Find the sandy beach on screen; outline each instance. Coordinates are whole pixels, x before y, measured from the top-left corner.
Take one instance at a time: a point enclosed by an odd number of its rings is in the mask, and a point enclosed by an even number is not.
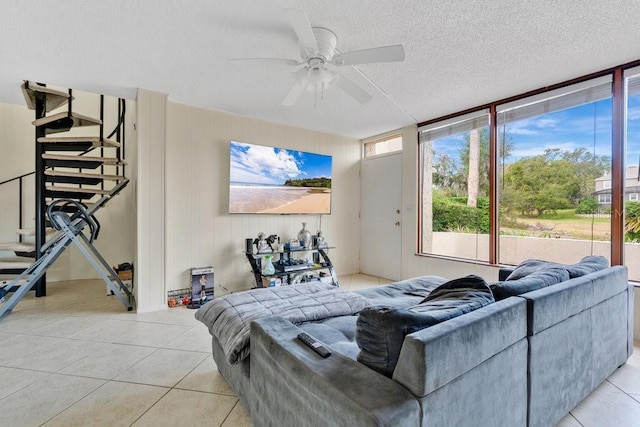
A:
[[[283,214],[290,213],[319,212],[329,212],[331,193],[329,192],[324,192],[322,193],[312,193],[287,204],[274,208],[263,211],[260,213],[279,213]]]

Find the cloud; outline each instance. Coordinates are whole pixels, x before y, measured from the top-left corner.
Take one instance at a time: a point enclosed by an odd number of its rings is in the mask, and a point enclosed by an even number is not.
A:
[[[627,116],[628,120],[640,120],[640,106],[639,106],[632,108],[628,108],[627,112]]]
[[[270,147],[246,144],[234,143],[231,147],[231,181],[238,182],[269,184],[282,184],[285,180],[295,178],[305,173],[299,168],[300,161],[292,154],[287,150]]]

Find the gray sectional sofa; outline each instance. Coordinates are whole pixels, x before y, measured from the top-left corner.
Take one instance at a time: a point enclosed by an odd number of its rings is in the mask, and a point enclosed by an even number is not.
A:
[[[287,308],[278,315],[245,319],[250,339],[250,355],[231,364],[225,341],[216,336],[215,322],[223,317],[211,302],[198,311],[196,317],[208,326],[213,336],[213,356],[219,369],[239,396],[256,426],[479,426],[553,426],[628,358],[633,348],[633,289],[628,285],[626,267],[607,267],[594,257],[589,257],[572,267],[542,262],[524,263],[511,273],[511,279],[488,285],[476,276],[449,281],[436,275],[415,278],[376,288],[347,293],[339,298],[355,295],[365,300],[366,308],[352,307],[353,313],[331,316],[317,315],[325,309],[311,312],[305,321],[291,323]],[[327,358],[321,357],[296,338],[303,331],[322,341],[333,353]],[[230,294],[224,304],[233,306],[233,312],[242,312],[239,294]],[[249,293],[274,291],[259,289]]]

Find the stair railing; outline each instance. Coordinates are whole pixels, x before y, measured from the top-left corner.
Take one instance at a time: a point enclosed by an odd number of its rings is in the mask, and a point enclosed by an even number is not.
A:
[[[121,142],[121,148],[116,148],[116,155],[118,159],[123,159],[125,154],[125,134],[124,130],[126,124],[125,120],[126,110],[126,99],[118,98],[118,115],[119,119],[116,125],[106,138],[108,139],[116,135],[116,141]],[[16,181],[18,181],[18,228],[22,229],[24,224],[23,217],[24,186],[23,183],[25,178],[36,174],[36,170],[0,182],[0,186]],[[95,147],[90,147],[77,155],[82,156],[92,151]],[[103,95],[101,95],[101,115],[100,119],[103,120]],[[120,167],[116,166],[116,175],[120,175]],[[122,169],[122,176],[125,177],[125,167],[123,164]],[[19,233],[19,242],[23,242],[23,235]],[[101,125],[101,138],[103,135],[103,125]],[[101,148],[101,157],[105,151]],[[54,169],[51,166],[44,169]],[[101,188],[104,189],[104,183]]]

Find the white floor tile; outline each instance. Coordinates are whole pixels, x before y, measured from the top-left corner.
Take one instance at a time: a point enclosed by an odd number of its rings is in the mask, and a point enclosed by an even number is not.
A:
[[[593,392],[572,410],[571,413],[579,423],[586,427],[619,426],[632,427],[636,427],[640,426],[640,404],[629,396],[625,394]]]
[[[128,330],[124,331],[121,336],[113,340],[114,343],[135,345],[157,347],[161,347],[181,335],[190,330],[190,327],[185,326],[139,322],[135,322]]]
[[[239,401],[238,401],[227,418],[222,425],[222,427],[250,427],[252,426],[249,414],[248,412]]]
[[[137,427],[166,425],[213,426],[221,426],[238,400],[236,397],[213,394],[184,390],[173,389],[137,421],[133,426]]]
[[[136,314],[135,319],[136,321],[177,325],[188,326],[196,326],[202,324],[194,318],[196,309],[189,309],[183,306],[179,306],[170,309],[152,312]]]
[[[56,372],[73,363],[83,358],[91,355],[102,350],[107,344],[88,341],[84,341],[65,339],[61,339],[51,345],[46,347],[39,351],[33,352],[22,358],[14,359],[5,366],[49,372]]]
[[[206,392],[223,394],[234,395],[234,391],[218,370],[216,365],[211,355],[208,355],[200,364],[181,381],[176,386],[176,388]]]
[[[28,370],[0,367],[0,399],[6,397],[39,380],[48,375],[47,373]]]
[[[94,316],[74,316],[72,317],[65,317],[58,321],[30,331],[30,334],[54,337],[69,337],[89,328],[97,325],[100,323],[104,322],[104,319]]]
[[[52,338],[17,334],[10,338],[3,340],[0,349],[0,366],[10,366],[10,364],[27,356],[32,353],[38,352],[60,340],[59,338]]]
[[[63,316],[44,313],[36,313],[25,315],[21,315],[21,313],[12,313],[4,316],[1,322],[3,332],[12,333],[18,333],[25,334],[64,319]]]
[[[59,373],[97,378],[106,379],[112,379],[154,352],[155,348],[113,344],[105,344],[101,350],[79,360],[62,369]]]
[[[212,349],[211,342],[211,336],[208,329],[203,323],[198,326],[190,327],[186,332],[175,338],[162,347],[168,348],[192,351],[211,353]]]
[[[93,326],[82,330],[77,333],[70,336],[70,338],[77,339],[112,343],[122,338],[126,334],[131,333],[138,329],[142,328],[139,323],[132,321],[106,319]]]
[[[556,423],[556,427],[581,427],[581,425],[571,414],[567,414],[557,425]]]
[[[99,280],[50,283],[47,298],[36,298],[31,293],[8,315],[0,321],[0,426],[109,425],[222,425],[226,427],[251,426],[248,414],[218,370],[211,356],[211,338],[207,329],[194,318],[195,311],[180,307],[149,313],[127,312],[116,298],[105,296],[104,283]],[[562,427],[623,425],[628,426],[640,425],[640,341],[630,360],[557,424]],[[340,277],[341,288],[353,290],[383,285],[391,281],[361,274]],[[55,374],[33,371],[35,369],[59,370]],[[6,365],[21,366],[27,369],[10,368]]]
[[[630,357],[626,363],[610,376],[608,380],[614,385],[623,391],[627,393],[640,394],[640,358]]]
[[[169,349],[158,349],[148,356],[117,376],[114,380],[169,387],[174,386],[207,357],[212,357],[206,353],[192,352]]]
[[[70,407],[48,422],[44,426],[49,427],[58,426],[62,427],[75,426],[81,427],[86,426],[108,426],[112,427],[121,426],[129,426],[140,417],[169,391],[168,388],[110,381]]]
[[[4,409],[0,410],[0,426],[38,426],[45,422],[93,391],[105,383],[101,380],[69,376],[65,375],[50,374],[45,377],[0,400],[0,407]]]

